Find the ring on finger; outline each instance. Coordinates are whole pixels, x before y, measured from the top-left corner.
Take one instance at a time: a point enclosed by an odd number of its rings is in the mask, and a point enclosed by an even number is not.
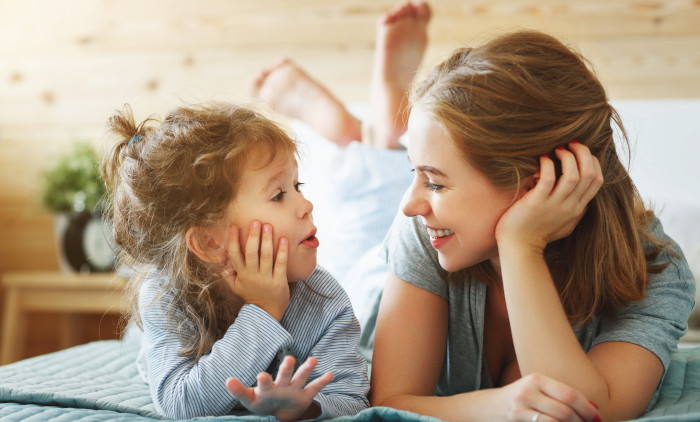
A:
[[[537,411],[536,410],[531,420],[531,422],[537,422],[539,418],[541,415],[541,413]]]

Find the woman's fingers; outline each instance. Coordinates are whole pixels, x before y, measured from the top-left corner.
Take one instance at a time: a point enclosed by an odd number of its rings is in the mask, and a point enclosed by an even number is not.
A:
[[[597,408],[580,392],[562,383],[547,377],[541,377],[539,384],[540,389],[544,395],[552,399],[547,403],[548,415],[558,420],[565,421],[600,421]]]

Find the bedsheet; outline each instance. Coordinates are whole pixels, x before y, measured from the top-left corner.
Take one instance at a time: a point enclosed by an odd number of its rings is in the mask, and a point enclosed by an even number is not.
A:
[[[36,357],[0,367],[0,422],[19,421],[77,420],[86,421],[116,421],[135,422],[160,420],[165,419],[155,412],[148,387],[140,378],[134,363],[137,355],[136,347],[117,340],[105,340],[91,343]],[[642,422],[685,421],[700,421],[700,347],[681,349],[675,353],[663,382],[656,405],[638,420]],[[437,419],[409,412],[380,407],[368,409],[354,416],[337,418],[333,421],[386,421],[435,422]],[[199,418],[195,420],[274,421],[273,417],[263,417],[247,414],[228,416]]]

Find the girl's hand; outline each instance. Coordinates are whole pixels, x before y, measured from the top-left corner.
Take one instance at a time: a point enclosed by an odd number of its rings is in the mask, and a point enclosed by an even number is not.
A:
[[[246,388],[238,379],[230,378],[226,381],[226,386],[234,397],[251,412],[260,415],[271,415],[282,421],[290,421],[297,420],[303,415],[309,418],[314,418],[320,415],[320,409],[315,406],[311,407],[313,399],[333,378],[332,373],[328,372],[306,385],[308,378],[317,364],[317,360],[313,357],[309,357],[305,363],[293,374],[295,361],[292,356],[286,356],[280,366],[276,380],[273,382],[271,376],[264,371],[257,376],[258,385],[253,388]],[[315,415],[306,412],[316,410]]]
[[[290,295],[286,273],[288,250],[287,239],[283,237],[279,239],[279,245],[276,259],[273,264],[272,226],[268,224],[263,225],[257,220],[252,222],[248,238],[245,247],[245,259],[240,250],[239,231],[237,227],[233,226],[229,229],[229,238],[227,251],[229,259],[223,272],[223,276],[231,290],[247,303],[254,304],[261,308],[278,321],[280,321],[289,303]],[[261,225],[262,227],[262,242],[261,239]]]
[[[496,227],[496,238],[499,244],[503,242],[525,242],[542,251],[548,243],[565,237],[572,233],[575,227],[586,212],[587,206],[603,184],[603,174],[598,159],[590,153],[589,148],[573,140],[569,145],[569,150],[563,147],[558,148],[555,152],[562,165],[562,174],[558,181],[556,177],[554,163],[547,155],[540,158],[541,169],[539,181],[504,213]]]
[[[522,378],[517,381],[501,388],[499,393],[504,394],[498,399],[501,408],[506,411],[503,419],[511,421],[564,422],[601,422],[596,405],[588,400],[582,393],[562,383],[541,374],[533,373]]]

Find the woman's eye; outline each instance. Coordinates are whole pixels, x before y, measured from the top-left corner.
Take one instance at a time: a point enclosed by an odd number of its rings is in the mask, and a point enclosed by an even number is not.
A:
[[[438,192],[444,188],[444,186],[433,183],[429,182],[425,182],[424,185],[426,189],[432,192]]]
[[[287,191],[281,191],[271,199],[273,200],[271,201],[277,202],[281,202],[286,192]]]
[[[301,182],[297,182],[294,186],[294,189],[298,192],[302,191],[301,190],[301,187],[305,184]]]

